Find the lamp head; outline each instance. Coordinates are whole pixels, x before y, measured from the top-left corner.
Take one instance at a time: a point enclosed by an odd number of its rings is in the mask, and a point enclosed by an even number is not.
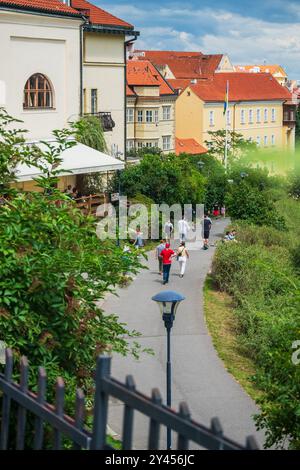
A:
[[[163,319],[167,328],[167,322],[171,327],[178,307],[181,301],[186,298],[184,296],[174,291],[162,291],[151,298],[158,304]]]

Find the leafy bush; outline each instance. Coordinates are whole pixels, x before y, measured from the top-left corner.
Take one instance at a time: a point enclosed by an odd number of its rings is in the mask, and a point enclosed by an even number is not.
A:
[[[281,447],[288,444],[290,448],[300,449],[300,365],[292,364],[293,342],[299,339],[300,323],[300,281],[293,267],[292,256],[280,233],[269,227],[255,227],[244,224],[238,227],[239,235],[239,242],[222,244],[218,247],[213,264],[213,276],[217,286],[231,295],[234,302],[239,342],[245,354],[255,360],[257,371],[253,379],[257,386],[264,392],[258,403],[262,412],[256,416],[256,425],[266,431],[266,447],[276,446]]]

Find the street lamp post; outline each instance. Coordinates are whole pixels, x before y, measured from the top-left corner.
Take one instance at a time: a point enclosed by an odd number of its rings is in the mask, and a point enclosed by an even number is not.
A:
[[[182,295],[173,291],[162,291],[151,298],[158,304],[167,333],[167,351],[166,374],[166,384],[167,406],[171,407],[172,400],[171,383],[171,331],[175,317],[177,309],[181,301],[186,298]],[[171,449],[171,429],[167,427],[167,450]]]

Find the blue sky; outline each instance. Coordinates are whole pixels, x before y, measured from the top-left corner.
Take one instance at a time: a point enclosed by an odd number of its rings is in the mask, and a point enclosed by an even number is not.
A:
[[[201,51],[205,53],[227,53],[234,64],[245,63],[278,63],[284,66],[291,79],[300,79],[300,0],[190,0],[186,1],[158,0],[150,0],[146,2],[135,0],[116,0],[109,3],[98,0],[93,0],[101,7],[132,24],[141,32],[141,36],[137,43],[137,48],[195,51]]]

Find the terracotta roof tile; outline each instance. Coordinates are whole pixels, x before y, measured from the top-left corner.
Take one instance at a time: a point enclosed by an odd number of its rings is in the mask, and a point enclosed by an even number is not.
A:
[[[5,6],[12,7],[16,7],[21,8],[25,10],[29,10],[36,11],[34,10],[49,12],[59,14],[64,14],[74,16],[80,16],[79,12],[73,8],[65,4],[58,0],[0,0],[0,8]]]
[[[97,6],[96,6],[89,2],[85,0],[72,0],[72,6],[77,9],[81,11],[86,16],[88,16],[90,23],[93,24],[111,26],[117,26],[132,29],[134,26],[120,19]]]
[[[194,85],[190,85],[191,90],[204,101],[224,101],[227,79],[229,82],[229,101],[255,101],[278,100],[291,100],[291,94],[285,87],[281,86],[271,74],[263,73],[248,74],[242,73],[234,73],[219,73],[214,75],[213,78],[205,81],[198,81],[198,83]]]
[[[219,54],[213,55],[205,55],[200,52],[189,52],[167,51],[158,51],[136,50],[137,58],[141,60],[148,59],[155,65],[159,66],[168,65],[168,66],[176,79],[190,79],[200,77],[209,77],[215,72],[219,65],[223,55]]]
[[[192,154],[194,155],[207,153],[208,150],[197,142],[195,139],[182,139],[176,138],[176,154],[178,155],[182,153]]]
[[[138,86],[158,86],[160,89],[160,95],[174,95],[175,92],[150,61],[146,60],[143,61],[131,60],[127,62],[127,82],[129,87]]]

